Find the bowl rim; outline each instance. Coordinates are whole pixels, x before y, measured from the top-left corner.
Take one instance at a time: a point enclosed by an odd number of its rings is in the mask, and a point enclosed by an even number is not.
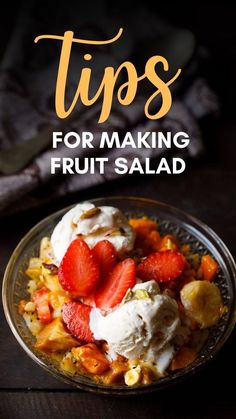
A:
[[[206,224],[195,217],[176,207],[157,200],[144,197],[136,196],[114,195],[88,199],[72,204],[50,214],[34,225],[22,238],[12,253],[7,264],[3,278],[2,289],[2,297],[4,313],[8,324],[14,336],[29,357],[45,370],[58,379],[64,382],[80,389],[98,393],[127,396],[148,393],[169,387],[192,376],[214,358],[221,349],[231,334],[236,323],[236,264],[232,255],[228,248],[216,233]],[[175,215],[177,219],[182,218],[188,222],[188,226],[192,227],[206,237],[206,232],[213,239],[222,250],[222,252],[227,258],[227,262],[230,266],[231,271],[230,276],[233,287],[234,297],[234,301],[227,327],[216,346],[212,350],[210,357],[205,359],[193,369],[188,370],[175,376],[172,375],[172,379],[167,381],[161,380],[148,385],[143,385],[135,387],[115,386],[109,386],[93,382],[89,383],[81,383],[73,380],[73,376],[63,375],[58,372],[54,371],[42,360],[33,353],[18,332],[16,328],[8,307],[7,294],[7,288],[10,272],[17,256],[19,251],[29,237],[43,225],[45,225],[50,221],[52,217],[57,217],[65,213],[71,208],[81,202],[91,202],[96,204],[101,201],[119,201],[123,201],[134,202],[155,205],[167,210]]]

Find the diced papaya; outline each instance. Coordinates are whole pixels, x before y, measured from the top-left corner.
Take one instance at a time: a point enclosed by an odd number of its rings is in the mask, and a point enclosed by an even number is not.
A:
[[[158,250],[161,239],[159,232],[157,230],[157,223],[147,217],[143,217],[141,218],[132,218],[128,221],[135,231],[136,234],[135,247],[142,249],[143,255],[147,255]]]
[[[150,232],[154,230],[157,230],[157,223],[149,218],[147,217],[144,217],[140,218],[133,218],[129,219],[129,224],[132,226],[136,233],[138,239],[145,239]]]
[[[182,245],[180,249],[181,253],[186,254],[190,252],[191,250],[191,246],[187,244],[183,244],[185,245]]]
[[[43,329],[39,334],[36,342],[35,347],[39,349],[44,351],[53,352],[64,351],[72,348],[78,346],[79,342],[75,339],[66,331],[60,318],[56,318],[56,319],[46,326]]]
[[[197,357],[197,352],[192,348],[188,348],[190,347],[182,346],[176,355],[173,359],[171,363],[170,370],[173,371],[184,368],[191,364]]]
[[[144,253],[147,254],[157,251],[158,251],[160,244],[161,238],[160,233],[156,230],[152,230],[146,237],[143,242],[142,247],[144,249]]]
[[[101,352],[96,345],[97,344],[90,343],[85,345],[84,345],[77,348],[73,348],[71,352],[73,356],[78,362],[80,364],[90,373],[93,374],[99,374],[99,375],[105,372],[110,366],[110,364],[104,353]]]
[[[129,366],[128,361],[126,360],[117,359],[117,360],[112,361],[111,365],[110,363],[110,368],[108,372],[107,373],[103,375],[102,379],[103,383],[108,385],[111,384],[116,383],[122,380],[123,380],[124,374],[127,370],[128,372]]]
[[[213,281],[216,275],[218,268],[218,264],[210,255],[206,255],[201,257],[201,265],[200,267],[202,275],[202,279],[205,280],[209,281]]]
[[[20,300],[18,307],[18,311],[20,315],[21,313],[21,316],[24,312],[24,309],[27,302],[25,301],[27,300]]]

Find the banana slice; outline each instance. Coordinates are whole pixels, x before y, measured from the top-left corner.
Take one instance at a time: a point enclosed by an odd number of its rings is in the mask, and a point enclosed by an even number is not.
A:
[[[190,318],[194,320],[201,325],[201,328],[206,328],[215,325],[218,321],[221,315],[223,306],[222,300],[219,288],[215,284],[208,281],[202,280],[197,280],[189,283],[184,286],[180,293],[181,301],[184,307],[187,314]]]

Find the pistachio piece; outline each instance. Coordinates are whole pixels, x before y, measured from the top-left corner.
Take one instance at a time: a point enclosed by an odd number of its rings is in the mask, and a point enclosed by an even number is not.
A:
[[[146,290],[142,289],[138,289],[134,291],[134,297],[139,300],[149,299],[150,297],[149,293]]]
[[[95,207],[93,208],[92,208],[82,213],[81,217],[80,215],[80,220],[91,218],[96,215],[100,213],[102,209]]]

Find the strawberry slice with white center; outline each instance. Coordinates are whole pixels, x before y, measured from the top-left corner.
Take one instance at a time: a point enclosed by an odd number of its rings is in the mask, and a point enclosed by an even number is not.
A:
[[[59,279],[61,285],[65,290],[70,292],[74,297],[85,297],[89,296],[96,288],[98,284],[100,278],[100,274],[98,265],[94,257],[92,252],[88,246],[83,240],[79,239],[75,239],[70,245],[67,250],[63,258],[59,267],[58,273]]]
[[[97,263],[98,263],[100,271],[101,278],[104,279],[109,275],[114,268],[117,262],[117,253],[112,243],[107,240],[101,240],[93,247],[92,252]]]
[[[80,302],[71,301],[64,304],[62,308],[62,318],[68,329],[70,333],[80,341],[91,342],[95,341],[94,337],[89,325],[90,317],[91,307],[88,306]]]
[[[108,276],[105,280],[101,287],[96,291],[95,296],[95,303],[98,308],[105,310],[112,308],[121,302],[126,293],[128,289],[133,287],[135,284],[135,275],[136,271],[134,259],[127,258],[117,264],[113,270]]]
[[[144,280],[149,280],[153,279],[159,282],[165,282],[177,279],[182,273],[186,265],[186,261],[183,255],[177,251],[171,250],[165,250],[167,251],[157,252],[153,253],[147,257],[144,261],[139,264],[137,268],[137,276]]]

